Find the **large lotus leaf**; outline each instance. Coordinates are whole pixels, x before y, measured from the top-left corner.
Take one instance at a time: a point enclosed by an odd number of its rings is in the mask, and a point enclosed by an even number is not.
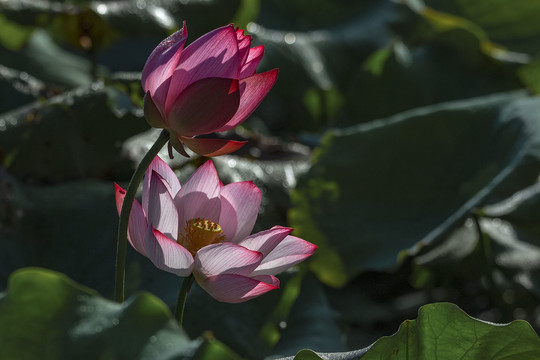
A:
[[[417,44],[410,47],[400,42],[395,42],[389,47],[379,50],[373,54],[356,73],[354,80],[349,82],[346,93],[345,110],[348,114],[339,118],[336,125],[340,127],[354,125],[359,122],[363,122],[392,115],[402,111],[447,101],[470,98],[508,90],[516,89],[522,87],[513,69],[482,53],[478,41],[473,34],[461,33],[448,34],[444,41],[440,39],[424,44]],[[452,37],[457,45],[450,46],[444,42]],[[467,37],[469,41],[464,41],[463,37]]]
[[[417,319],[403,322],[397,333],[389,337],[383,337],[369,347],[356,351],[341,353],[316,353],[310,350],[302,350],[295,356],[293,360],[317,360],[388,359],[438,359],[442,360],[461,359],[476,360],[493,359],[508,360],[535,359],[540,350],[540,340],[538,336],[527,322],[518,320],[508,324],[496,324],[482,321],[469,316],[455,305],[448,303],[437,303],[423,306],[419,311]]]
[[[517,92],[436,105],[407,112],[382,120],[328,133],[313,159],[313,166],[300,180],[293,197],[294,206],[290,213],[291,224],[301,236],[320,245],[311,266],[323,282],[336,286],[343,285],[349,277],[365,270],[389,270],[396,266],[399,253],[415,255],[421,247],[437,242],[463,221],[472,208],[500,200],[533,182],[536,178],[540,169],[539,157],[540,141],[539,125],[540,101]]]
[[[540,340],[538,336],[527,322],[518,320],[506,325],[488,323],[472,318],[455,305],[447,303],[425,305],[419,309],[417,320],[406,320],[400,327],[397,333],[389,337],[382,338],[374,343],[362,359],[366,360],[373,359],[449,359],[534,359],[540,352]]]
[[[44,82],[70,87],[74,87],[82,85],[88,85],[91,81],[91,64],[90,60],[67,51],[58,46],[51,38],[49,34],[44,30],[38,29],[33,32],[25,46],[19,50],[15,50],[4,47],[0,43],[0,57],[2,64],[9,67],[29,74]]]
[[[128,96],[113,87],[106,87],[99,83],[95,83],[88,88],[82,88],[53,97],[44,102],[36,102],[0,116],[0,121],[5,125],[0,130],[0,148],[3,155],[2,163],[13,175],[52,182],[89,177],[96,178],[107,178],[112,176],[118,180],[129,177],[129,164],[123,163],[120,151],[123,140],[147,128],[147,124],[141,116],[141,111],[132,105]]]
[[[63,274],[39,268],[25,268],[14,273],[10,279],[8,290],[0,295],[0,357],[7,359],[126,359],[239,359],[233,353],[215,340],[201,342],[190,340],[178,325],[166,305],[153,295],[142,293],[128,299],[123,305],[104,299],[94,291],[77,284]]]
[[[505,46],[513,50],[533,54],[540,52],[540,47],[538,40],[540,33],[540,23],[536,20],[540,15],[540,2],[536,0],[519,0],[513,1],[511,7],[508,6],[508,2],[504,0],[479,0],[474,2],[458,0],[425,0],[425,3],[435,9],[465,18],[476,24],[483,29],[492,40]]]
[[[401,359],[412,358],[420,360],[425,359],[500,359],[534,359],[540,352],[540,340],[538,336],[527,322],[518,320],[504,325],[484,322],[470,317],[455,305],[447,303],[424,305],[420,310],[416,320],[408,320],[402,323],[398,332],[390,337],[381,338],[369,349],[362,359]]]
[[[417,319],[404,321],[396,334],[380,339],[368,348],[346,353],[318,353],[308,350],[300,351],[293,360],[316,360],[391,359],[427,359],[452,360],[456,359],[479,360],[491,359],[510,360],[535,359],[540,350],[540,340],[538,336],[527,322],[518,320],[508,324],[494,324],[475,319],[469,316],[454,304],[446,303],[438,303],[422,306],[419,311]],[[281,360],[289,360],[293,357]]]
[[[366,20],[377,13],[374,9],[378,8],[379,2],[371,0],[360,2],[352,0],[297,0],[286,3],[278,0],[263,0],[261,3],[261,9],[257,22],[265,26],[270,26],[276,29],[289,29],[295,31],[301,31],[312,30],[340,24],[353,18],[358,16],[357,21],[360,19]],[[364,17],[360,15],[364,13]]]
[[[247,29],[257,42],[266,46],[266,52],[260,66],[261,70],[279,67],[280,77],[261,110],[270,115],[269,120],[279,119],[279,122],[268,124],[272,131],[317,131],[326,126],[327,117],[331,117],[332,101],[341,90],[351,82],[351,74],[374,51],[387,45],[392,37],[388,23],[399,17],[400,5],[390,2],[364,2],[360,4],[349,2],[337,3],[326,1],[318,1],[319,5],[310,3],[313,13],[326,14],[320,20],[331,14],[320,12],[321,8],[335,8],[332,21],[313,22],[319,26],[315,27],[302,16],[295,21],[289,21],[287,16],[272,16],[282,7],[290,8],[289,3],[263,3],[258,22],[249,24]],[[312,109],[302,105],[314,91],[320,92],[321,100],[317,99],[325,114],[322,118],[314,118]],[[300,2],[293,6],[292,12],[300,9]],[[352,5],[357,12],[349,11]],[[329,100],[327,91],[333,94]],[[303,14],[310,18],[311,14]],[[292,14],[289,10],[285,14]]]
[[[1,271],[0,288],[4,288],[9,274],[16,269],[25,266],[42,266],[66,273],[77,281],[94,288],[104,294],[112,294],[113,280],[110,275],[114,270],[115,236],[118,220],[114,205],[114,194],[112,182],[82,181],[57,185],[41,186],[24,185],[11,177],[3,176],[0,180],[3,192],[0,202],[4,215],[0,220],[2,224],[2,234],[0,243]]]

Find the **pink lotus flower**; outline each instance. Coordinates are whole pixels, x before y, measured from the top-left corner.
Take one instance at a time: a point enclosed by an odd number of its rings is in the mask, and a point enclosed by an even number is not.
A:
[[[216,299],[223,302],[236,303],[246,301],[279,287],[279,281],[274,275],[302,261],[314,253],[316,246],[304,240],[290,235],[292,228],[278,226],[250,235],[256,220],[261,199],[261,192],[251,181],[239,182],[223,185],[219,179],[213,163],[208,160],[181,186],[175,174],[164,161],[156,157],[146,172],[143,186],[142,205],[135,199],[129,218],[128,240],[137,251],[151,260],[155,266],[165,271],[184,277],[193,273],[200,286]],[[116,184],[116,200],[119,214],[126,192]]]
[[[170,141],[177,151],[187,156],[183,144],[198,154],[208,156],[217,156],[233,152],[243,146],[244,142],[216,139],[197,138],[198,135],[229,130],[242,123],[258,106],[277,80],[278,69],[259,74],[256,73],[256,68],[263,56],[264,46],[251,47],[251,37],[244,35],[243,30],[237,29],[230,25],[216,29],[202,36],[183,49],[187,36],[185,22],[183,28],[161,42],[150,55],[142,71],[142,86],[145,92],[144,109],[145,116],[150,125],[157,128],[165,128],[171,133]]]

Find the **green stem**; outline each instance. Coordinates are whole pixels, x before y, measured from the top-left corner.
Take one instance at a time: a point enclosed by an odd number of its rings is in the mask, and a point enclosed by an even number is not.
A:
[[[135,171],[130,181],[123,203],[120,216],[117,238],[117,248],[115,274],[115,300],[120,303],[124,301],[125,264],[127,247],[127,236],[129,217],[136,192],[143,178],[144,174],[152,161],[169,139],[169,134],[167,130],[163,130],[152,146],[142,160]]]
[[[194,281],[194,276],[192,274],[184,278],[179,292],[175,313],[175,316],[179,323],[181,327],[183,323],[183,317],[184,311],[187,295]]]

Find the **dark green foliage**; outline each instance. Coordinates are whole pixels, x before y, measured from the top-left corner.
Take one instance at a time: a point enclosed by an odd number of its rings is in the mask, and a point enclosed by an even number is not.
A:
[[[265,357],[307,359],[408,358],[529,359],[540,353],[538,337],[523,318],[539,332],[540,268],[540,100],[534,94],[540,93],[540,1],[472,0],[335,1],[331,0],[211,0],[28,1],[0,0],[0,291],[0,359],[261,359]],[[264,191],[256,232],[277,224],[296,228],[295,234],[320,246],[312,261],[280,276],[281,288],[255,300],[235,305],[218,303],[195,285],[188,298],[184,333],[167,310],[174,305],[181,279],[156,269],[149,260],[129,249],[126,280],[128,300],[123,306],[106,300],[112,294],[117,217],[112,182],[124,185],[156,135],[143,118],[140,73],[148,55],[162,39],[180,27],[186,20],[190,42],[209,30],[232,22],[245,28],[266,51],[258,72],[280,67],[278,83],[249,120],[226,137],[247,140],[249,144],[234,154],[213,159],[223,182],[251,180]],[[165,150],[161,154],[184,180],[207,159],[197,157],[168,159]],[[473,317],[509,325],[500,326],[470,318],[455,305],[435,302],[453,302]]]

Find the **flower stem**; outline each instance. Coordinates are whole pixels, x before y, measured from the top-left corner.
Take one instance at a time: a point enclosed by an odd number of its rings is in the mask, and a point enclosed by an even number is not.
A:
[[[184,278],[179,292],[175,313],[175,316],[179,323],[182,327],[183,320],[183,316],[187,295],[194,281],[194,276],[192,274]]]
[[[120,303],[124,301],[125,264],[127,247],[127,236],[129,217],[136,192],[141,182],[145,172],[152,161],[169,139],[169,134],[167,130],[163,130],[155,142],[141,161],[134,173],[130,181],[123,203],[120,216],[117,238],[117,248],[115,272],[115,300]]]

